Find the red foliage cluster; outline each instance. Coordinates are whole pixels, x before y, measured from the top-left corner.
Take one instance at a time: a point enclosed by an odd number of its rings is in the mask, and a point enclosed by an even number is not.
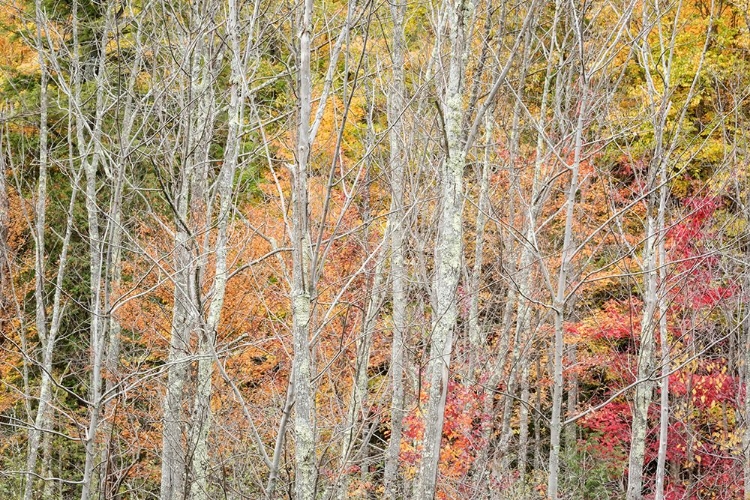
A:
[[[735,455],[741,440],[737,431],[736,420],[740,411],[738,395],[743,389],[737,376],[731,372],[727,358],[705,355],[723,339],[715,335],[718,309],[723,302],[737,294],[740,287],[722,272],[721,263],[709,247],[715,231],[713,221],[722,204],[719,198],[688,198],[683,201],[688,215],[668,231],[667,242],[670,259],[668,281],[661,286],[667,305],[667,324],[673,371],[669,377],[670,421],[668,428],[667,473],[665,480],[665,494],[668,499],[691,499],[702,498],[725,499],[738,498],[742,491],[742,472]],[[635,352],[641,329],[642,304],[634,300],[622,301],[611,300],[577,322],[566,325],[567,338],[579,346],[576,372],[583,391],[596,387],[587,397],[590,405],[600,404],[634,381],[637,360]],[[629,450],[631,409],[624,394],[581,420],[580,425],[584,430],[584,446],[606,460],[620,460]],[[650,409],[645,462],[646,489],[653,488],[658,453],[660,408],[656,397]]]
[[[483,390],[480,385],[466,385],[451,379],[448,385],[440,460],[440,473],[444,480],[443,486],[452,486],[460,490],[461,484],[481,450],[487,446],[486,431],[493,417],[485,412],[482,405],[483,399],[480,395]],[[401,452],[401,459],[408,473],[417,473],[414,469],[420,462],[422,450],[422,440],[424,433],[424,415],[419,411],[412,411],[404,421],[403,438]],[[421,400],[425,403],[427,392],[423,389]],[[439,491],[438,497],[444,498]]]

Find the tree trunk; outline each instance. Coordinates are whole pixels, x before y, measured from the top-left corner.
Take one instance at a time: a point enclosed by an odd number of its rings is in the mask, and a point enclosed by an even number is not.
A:
[[[293,167],[292,206],[293,213],[292,248],[293,271],[291,292],[293,323],[293,350],[294,354],[292,372],[295,397],[294,431],[295,439],[295,491],[297,500],[314,500],[316,478],[315,417],[312,356],[309,335],[311,315],[311,301],[315,291],[310,266],[310,249],[307,176],[310,151],[311,80],[310,60],[313,0],[304,0],[300,31],[298,99],[298,126],[296,163]]]
[[[355,361],[356,365],[350,402],[347,414],[347,419],[342,450],[342,476],[338,481],[336,497],[342,500],[347,498],[348,476],[346,471],[349,464],[355,462],[354,449],[354,444],[357,437],[357,423],[361,414],[364,423],[366,418],[364,404],[368,391],[368,369],[372,344],[378,317],[382,306],[384,291],[383,281],[384,279],[385,249],[387,245],[383,244],[378,255],[364,319],[361,336],[357,339],[356,346],[357,353]],[[389,237],[387,229],[385,239]]]
[[[46,304],[44,293],[45,267],[45,233],[48,163],[48,126],[47,122],[48,110],[47,91],[48,77],[44,53],[42,28],[45,24],[41,0],[35,0],[36,43],[40,68],[40,86],[39,105],[40,109],[39,136],[39,168],[34,216],[35,224],[33,232],[35,245],[35,291],[34,296],[36,304],[35,315],[37,336],[44,349],[39,403],[35,420],[29,430],[26,464],[26,478],[24,490],[24,500],[31,500],[33,496],[34,477],[41,435],[46,409],[49,404],[50,380],[52,362],[51,357],[54,346],[54,340],[47,337]]]
[[[98,66],[95,79],[96,89],[96,107],[93,126],[85,125],[86,117],[80,112],[75,113],[75,123],[78,145],[85,176],[85,204],[88,224],[90,316],[90,359],[91,367],[89,401],[89,423],[85,440],[85,458],[82,485],[81,500],[88,500],[92,494],[93,475],[97,455],[96,440],[101,412],[101,395],[102,391],[106,325],[103,312],[103,274],[105,263],[103,259],[106,252],[106,246],[101,234],[107,234],[111,223],[109,217],[104,228],[100,228],[99,212],[100,208],[97,201],[98,184],[97,176],[101,162],[106,161],[103,153],[101,139],[105,100],[106,57],[102,55],[98,60]],[[74,101],[80,110],[82,101],[81,90],[82,84],[78,53],[78,41],[74,39],[74,52],[76,61],[72,85]],[[110,23],[114,15],[114,5],[110,5],[106,10],[100,46],[105,48],[109,40]],[[73,12],[73,29],[75,37],[77,36],[77,4]],[[84,129],[90,129],[91,136],[89,141],[85,140]],[[93,147],[93,155],[89,156]]]
[[[657,298],[659,314],[659,325],[661,352],[660,411],[659,446],[658,445],[655,500],[664,500],[664,491],[666,472],[666,460],[668,444],[669,414],[669,376],[671,369],[671,359],[667,325],[668,301],[667,293],[669,289],[667,282],[667,257],[665,245],[665,217],[667,197],[667,178],[666,165],[661,164],[659,171],[659,187],[658,191],[659,201],[657,218],[658,232],[658,263],[659,289]]]
[[[560,447],[561,443],[563,390],[564,386],[563,373],[564,334],[563,329],[565,315],[567,282],[571,267],[574,250],[573,243],[573,224],[580,163],[581,162],[584,121],[587,105],[587,90],[584,77],[584,83],[581,92],[575,136],[575,142],[573,163],[569,166],[571,174],[571,178],[566,201],[566,219],[561,262],[558,278],[557,290],[554,302],[554,339],[552,351],[553,367],[552,410],[550,422],[550,442],[548,488],[547,495],[552,500],[558,500],[559,467]]]
[[[637,370],[638,384],[635,391],[631,432],[631,446],[629,455],[627,500],[638,500],[642,499],[643,467],[648,426],[648,409],[652,400],[653,384],[652,378],[653,372],[655,342],[654,333],[656,322],[657,289],[656,248],[657,229],[654,209],[653,196],[649,196],[646,231],[643,256],[644,286],[644,308],[637,364]],[[653,188],[653,181],[647,185]]]
[[[428,384],[428,399],[425,420],[424,449],[415,498],[419,500],[431,500],[435,496],[446,400],[449,381],[449,369],[452,351],[453,336],[457,318],[457,292],[460,275],[462,251],[462,236],[463,172],[466,153],[461,139],[462,133],[463,72],[465,64],[465,24],[473,5],[469,1],[459,0],[449,4],[451,54],[448,81],[444,102],[445,124],[445,133],[447,140],[447,157],[443,162],[440,181],[441,197],[441,208],[435,254],[436,275],[434,285],[437,309],[434,314],[430,351],[430,359],[427,370]]]
[[[12,271],[10,265],[11,261],[10,250],[8,243],[8,235],[10,224],[10,209],[8,195],[6,185],[7,167],[5,157],[4,143],[5,139],[3,131],[0,129],[0,312],[4,311],[11,301],[10,297],[14,295],[11,284],[11,275]],[[0,120],[5,121],[4,113],[0,112]]]
[[[389,220],[391,235],[392,325],[392,336],[390,374],[392,389],[390,414],[391,418],[391,432],[385,458],[384,482],[385,496],[388,500],[397,500],[402,485],[399,479],[399,458],[405,409],[404,392],[404,348],[407,331],[407,272],[404,256],[406,237],[405,223],[406,213],[404,205],[405,155],[403,147],[403,127],[402,116],[405,104],[404,65],[404,17],[407,3],[398,0],[391,3],[391,14],[393,22],[393,57],[392,84],[387,112],[390,130],[391,208]]]
[[[225,296],[227,279],[227,260],[228,226],[232,207],[235,174],[238,164],[245,92],[245,85],[240,84],[244,74],[244,61],[240,49],[238,21],[238,6],[236,0],[229,0],[228,8],[227,32],[230,48],[230,81],[228,117],[228,129],[224,157],[217,184],[219,199],[219,210],[217,224],[218,233],[214,251],[215,259],[215,268],[210,305],[207,318],[201,327],[198,348],[199,356],[191,426],[193,430],[191,447],[192,451],[190,497],[195,500],[210,499],[208,480],[208,472],[210,465],[208,438],[211,425],[211,415],[212,377],[216,355],[216,339]]]

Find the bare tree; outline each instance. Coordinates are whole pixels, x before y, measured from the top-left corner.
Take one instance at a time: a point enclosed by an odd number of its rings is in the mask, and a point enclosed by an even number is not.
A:
[[[448,82],[442,104],[444,111],[447,157],[441,170],[441,196],[439,230],[436,245],[436,273],[434,287],[437,307],[433,322],[428,369],[428,398],[425,424],[424,451],[415,498],[428,500],[434,497],[436,485],[446,401],[449,379],[449,370],[454,332],[457,316],[457,289],[460,276],[462,245],[463,170],[466,154],[462,139],[462,106],[464,87],[464,73],[467,43],[466,30],[471,14],[472,6],[467,0],[449,1],[448,9],[450,36],[450,56]]]
[[[645,72],[649,91],[652,125],[654,133],[654,150],[647,174],[646,223],[642,265],[644,275],[643,292],[644,307],[638,355],[637,380],[634,397],[628,472],[627,499],[637,500],[642,497],[644,457],[648,424],[648,409],[652,400],[656,343],[655,332],[658,325],[662,342],[666,342],[665,307],[663,293],[658,295],[659,270],[666,263],[662,260],[666,255],[659,240],[664,238],[665,216],[667,168],[678,145],[684,119],[688,104],[697,90],[698,80],[706,53],[711,31],[709,27],[688,94],[688,98],[679,113],[676,126],[670,131],[667,127],[667,120],[671,105],[671,75],[682,2],[675,4],[674,16],[669,40],[660,35],[659,59],[654,61],[647,33],[642,36],[639,51],[639,61]],[[652,10],[643,8],[644,26],[654,24],[660,28],[665,10],[657,1]],[[665,448],[667,433],[665,428],[668,424],[668,400],[662,399],[660,446]],[[666,449],[660,451],[659,466],[661,479],[657,484],[657,495],[663,495],[664,462]],[[658,64],[662,82],[664,87],[660,96],[651,68]],[[662,360],[662,375],[669,373],[668,357]],[[668,377],[664,378],[663,392],[667,392]],[[663,349],[668,353],[668,346],[662,345]]]
[[[309,333],[311,318],[311,302],[315,291],[311,263],[311,246],[309,226],[307,175],[311,145],[310,130],[311,104],[311,71],[310,66],[312,30],[313,0],[305,0],[301,17],[299,55],[296,162],[293,167],[292,208],[293,212],[292,243],[293,270],[291,296],[292,303],[294,356],[293,361],[293,380],[295,404],[294,414],[295,456],[295,493],[298,500],[311,500],[315,498],[316,469],[315,456],[315,422],[313,377],[314,371],[310,346]]]
[[[400,486],[399,475],[399,457],[401,445],[403,421],[405,415],[404,380],[405,345],[407,334],[407,271],[405,262],[406,218],[404,191],[406,157],[403,145],[403,136],[404,130],[402,118],[405,108],[404,55],[405,46],[404,31],[405,3],[395,2],[391,4],[391,16],[393,23],[392,64],[392,82],[389,94],[388,111],[388,122],[390,126],[391,214],[389,225],[391,233],[391,244],[392,316],[392,330],[393,334],[390,367],[392,397],[391,402],[391,432],[385,459],[384,482],[386,497],[392,500],[398,498]]]

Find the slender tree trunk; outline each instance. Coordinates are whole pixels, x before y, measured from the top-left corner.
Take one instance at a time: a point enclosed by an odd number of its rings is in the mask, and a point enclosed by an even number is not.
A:
[[[542,393],[538,385],[535,389],[535,409],[533,418],[534,426],[534,468],[538,470],[544,466],[544,459],[542,451],[541,423]],[[541,360],[541,356],[536,356],[536,374],[541,374],[542,367]]]
[[[518,276],[517,280],[518,286],[511,285],[507,299],[507,317],[504,322],[509,338],[512,325],[512,313],[515,307],[516,313],[515,328],[510,356],[506,393],[503,399],[503,407],[499,451],[500,456],[500,474],[506,478],[510,473],[511,457],[509,451],[513,434],[511,424],[520,374],[525,359],[525,336],[529,310],[525,303],[529,293],[529,284],[532,250],[527,244],[522,247],[519,260],[514,259],[516,234],[511,234],[505,247],[510,255],[510,267],[506,272],[511,276]],[[520,168],[518,164],[519,154],[521,101],[526,78],[526,68],[531,47],[531,30],[526,35],[521,72],[515,93],[516,97],[512,114],[509,148],[509,165],[511,181],[509,196],[509,215],[512,226],[523,204],[518,202],[518,209],[515,202],[517,192],[520,196]],[[532,221],[525,221],[526,232],[533,227]],[[495,375],[502,375],[501,370]],[[505,354],[500,351],[499,357]]]
[[[52,303],[52,313],[46,342],[43,347],[43,359],[41,365],[42,370],[40,388],[39,402],[35,419],[30,432],[29,453],[27,460],[28,473],[34,474],[36,466],[36,457],[40,443],[40,436],[47,430],[51,420],[52,374],[53,357],[57,338],[60,328],[63,310],[62,295],[63,281],[66,276],[66,270],[68,255],[74,224],[73,210],[77,194],[77,184],[78,178],[76,178],[71,195],[66,223],[66,231],[63,239],[55,283],[55,291]],[[24,497],[33,498],[33,485],[32,476],[28,476]]]
[[[185,47],[191,47],[191,52],[184,57],[185,93],[183,97],[187,109],[179,137],[182,142],[181,162],[178,166],[177,190],[172,197],[176,230],[174,260],[174,300],[162,437],[162,471],[161,500],[177,500],[192,494],[192,475],[188,476],[194,461],[202,468],[206,452],[199,448],[196,458],[196,447],[203,447],[207,438],[207,410],[210,398],[213,337],[216,331],[202,321],[203,308],[202,289],[207,257],[206,253],[212,206],[208,193],[209,149],[213,135],[215,92],[212,85],[216,77],[216,52],[208,35],[217,27],[213,24],[216,14],[210,4],[199,4],[190,22],[194,30],[185,33]],[[200,352],[198,367],[200,382],[196,383],[192,412],[189,418],[183,411],[185,386],[189,379],[189,365],[191,350],[191,338],[194,331],[197,335]],[[208,310],[218,324],[224,291],[220,289],[215,311]],[[217,262],[216,282],[221,283],[226,273]],[[219,183],[228,182],[226,169]],[[203,467],[198,473],[202,482],[205,472]],[[205,494],[205,489],[200,485],[201,494]],[[198,240],[203,234],[204,243]]]
[[[404,56],[405,44],[403,27],[406,3],[398,0],[391,3],[391,14],[393,22],[392,65],[392,86],[390,90],[388,111],[388,121],[390,128],[391,210],[389,225],[391,233],[392,326],[392,336],[390,372],[392,390],[391,401],[391,432],[385,459],[384,481],[385,497],[390,500],[396,500],[402,487],[398,472],[399,468],[399,458],[405,412],[404,389],[404,351],[407,321],[407,272],[404,256],[406,236],[405,223],[406,213],[404,207],[405,153],[403,147],[403,123],[402,118],[405,104],[404,65]]]
[[[648,409],[652,400],[654,383],[650,379],[653,375],[655,340],[655,330],[657,326],[656,309],[660,301],[657,296],[657,289],[659,273],[657,269],[658,243],[657,239],[664,239],[660,231],[663,227],[663,221],[657,221],[663,214],[662,189],[660,188],[647,196],[646,219],[646,232],[642,260],[642,267],[644,275],[643,288],[643,313],[637,364],[637,375],[639,383],[636,387],[634,396],[628,471],[627,500],[638,500],[642,499],[643,470],[648,422]],[[667,93],[671,63],[671,49],[662,69],[668,70],[664,80],[665,89],[657,110],[656,105],[657,90],[651,77],[650,58],[650,47],[645,37],[641,48],[641,63],[644,68],[655,113],[653,117],[654,137],[655,147],[652,161],[649,167],[646,188],[652,190],[657,188],[656,182],[665,180],[664,171],[668,153],[664,151],[663,139],[665,131],[669,97]],[[656,22],[661,24],[661,18],[657,15]],[[674,47],[674,37],[670,46]],[[648,16],[644,10],[644,19]]]
[[[419,500],[433,500],[436,489],[445,407],[448,389],[450,364],[454,331],[457,318],[457,293],[461,267],[462,239],[463,172],[466,154],[462,140],[462,105],[464,89],[463,72],[465,64],[465,25],[473,5],[466,0],[457,0],[449,4],[451,55],[448,80],[444,104],[445,122],[445,133],[447,140],[447,157],[444,161],[440,179],[441,199],[441,208],[436,246],[436,276],[434,284],[437,306],[434,316],[427,373],[429,386],[424,438],[424,449],[415,498]]]
[[[7,167],[5,157],[4,140],[5,142],[4,130],[0,129],[0,312],[4,311],[11,301],[11,298],[14,294],[11,283],[10,249],[8,243],[8,235],[10,224],[10,209],[8,195],[6,185]],[[5,121],[4,113],[0,112],[0,121]]]
[[[291,294],[292,302],[294,355],[292,373],[295,396],[294,431],[295,439],[295,491],[297,500],[313,500],[315,496],[316,470],[315,437],[315,417],[312,356],[309,335],[311,316],[311,303],[314,292],[313,278],[311,273],[307,175],[310,151],[311,75],[310,69],[313,0],[304,0],[300,31],[298,98],[298,126],[296,163],[293,167],[292,206],[293,213],[292,246],[293,273]]]
[[[112,183],[113,198],[111,210],[111,218],[108,231],[109,235],[107,258],[107,268],[109,272],[107,279],[107,291],[104,310],[106,311],[108,323],[108,335],[104,365],[107,376],[105,381],[104,396],[107,401],[102,410],[104,415],[102,432],[103,440],[101,448],[101,463],[104,468],[100,478],[100,493],[107,497],[116,494],[109,490],[109,470],[112,465],[113,413],[119,405],[114,393],[117,389],[119,367],[121,324],[113,313],[114,305],[119,297],[122,275],[122,251],[123,229],[122,213],[126,168],[134,139],[131,135],[136,118],[135,106],[132,97],[138,76],[142,67],[142,50],[138,47],[130,75],[122,128],[119,135],[122,141],[118,152],[116,165],[112,167]],[[141,34],[141,26],[139,23],[135,38],[139,42]]]
[[[227,22],[227,32],[230,44],[230,99],[228,113],[228,132],[226,142],[224,159],[219,175],[217,190],[219,195],[218,232],[215,250],[215,270],[210,304],[207,318],[200,331],[198,368],[192,420],[193,435],[192,450],[190,497],[195,500],[210,499],[208,483],[208,471],[210,467],[210,458],[208,446],[208,438],[211,425],[211,415],[212,377],[216,354],[216,338],[225,296],[227,279],[227,257],[228,227],[232,205],[234,180],[239,158],[239,143],[243,118],[243,109],[245,94],[245,86],[241,84],[244,73],[243,59],[240,48],[238,20],[238,6],[236,0],[229,0],[229,10]]]
[[[365,250],[369,256],[370,251],[376,252],[375,263],[370,287],[368,292],[361,333],[356,340],[355,370],[345,426],[344,439],[341,452],[341,469],[340,478],[334,488],[334,497],[344,500],[348,495],[350,474],[347,472],[350,464],[367,463],[370,448],[367,429],[371,429],[377,424],[371,421],[365,402],[368,395],[369,367],[372,347],[375,336],[378,318],[382,309],[385,293],[385,268],[389,245],[390,228],[387,224],[382,240],[375,250],[370,250],[365,242]],[[367,131],[364,148],[370,152],[375,146],[375,130],[372,118],[374,106],[374,91],[367,89]],[[373,217],[369,201],[369,197],[364,196],[362,211],[364,220],[369,221]],[[355,445],[360,429],[365,430],[361,453],[355,452]],[[363,236],[363,242],[370,241],[369,228],[366,227]],[[367,167],[368,171],[365,175],[369,176],[370,169],[375,162],[369,157]],[[364,466],[360,470],[363,476],[367,474],[368,467]],[[367,177],[364,185],[369,185],[370,181]]]
[[[529,366],[530,360],[526,356],[521,369],[521,397],[519,415],[519,439],[518,468],[521,480],[525,485],[525,478],[528,468],[529,415],[530,395]]]
[[[40,71],[40,86],[39,105],[40,109],[39,136],[39,169],[36,192],[34,237],[35,245],[35,291],[34,296],[36,304],[35,316],[37,336],[44,350],[39,402],[35,421],[29,429],[26,469],[27,473],[24,490],[24,500],[32,500],[36,465],[41,433],[50,396],[51,355],[54,347],[54,338],[50,339],[47,335],[46,304],[44,293],[45,269],[45,232],[48,164],[48,127],[47,123],[48,109],[47,91],[48,77],[44,54],[42,28],[45,22],[41,0],[35,0],[36,41]]]
[[[195,168],[192,155],[193,144],[191,138],[193,118],[191,112],[197,90],[196,69],[190,67],[190,62],[185,62],[185,68],[180,68],[188,81],[184,85],[185,89],[179,89],[187,95],[177,94],[177,98],[187,110],[179,125],[174,153],[181,164],[175,168],[174,193],[167,193],[172,199],[173,219],[175,223],[175,235],[171,262],[172,274],[171,279],[174,289],[169,348],[166,367],[167,379],[164,397],[162,418],[160,496],[161,500],[181,499],[184,495],[185,474],[186,470],[183,425],[184,427],[183,392],[188,374],[188,360],[191,334],[195,327],[195,319],[191,302],[194,277],[188,216],[190,200],[190,189]],[[198,54],[201,48],[198,41],[194,50]],[[191,45],[186,37],[183,41],[184,46]],[[183,56],[183,60],[191,59]]]
[[[46,420],[43,425],[45,430],[42,440],[42,458],[41,469],[44,480],[41,496],[42,500],[53,500],[53,495],[54,482],[52,479],[53,475],[52,471],[53,455],[52,432],[54,428],[54,411],[48,411]]]
[[[336,497],[342,500],[348,497],[348,480],[346,470],[349,464],[354,462],[355,458],[353,451],[357,433],[357,423],[361,414],[364,422],[366,418],[364,404],[368,389],[368,369],[372,344],[378,317],[383,302],[384,288],[383,284],[384,278],[385,250],[381,249],[376,263],[370,296],[365,314],[361,337],[356,341],[357,353],[355,361],[356,365],[351,398],[347,418],[346,427],[342,449],[342,476],[338,481]],[[388,233],[384,236],[388,239]]]
[[[105,262],[106,245],[102,235],[110,231],[111,219],[107,220],[105,228],[100,228],[99,207],[97,199],[98,185],[97,176],[100,164],[105,160],[102,145],[102,126],[105,104],[106,55],[102,52],[97,62],[95,82],[96,86],[96,108],[90,141],[84,141],[85,117],[79,111],[75,115],[75,123],[79,147],[86,181],[85,194],[85,204],[88,222],[90,289],[90,358],[91,366],[89,404],[89,422],[85,442],[85,459],[82,485],[81,500],[88,500],[92,494],[93,476],[97,453],[96,441],[101,411],[101,396],[103,384],[103,371],[106,340],[106,325],[103,312],[103,277]],[[114,13],[114,4],[106,8],[103,31],[100,42],[100,47],[106,47],[110,37],[109,33]],[[72,86],[75,101],[80,108],[82,84],[80,66],[76,66]],[[73,13],[74,31],[77,38],[77,4]],[[76,39],[74,50],[78,60],[78,48]],[[93,156],[87,156],[93,147]],[[84,146],[91,143],[91,147]]]
[[[282,412],[282,417],[278,429],[278,433],[276,438],[273,456],[272,456],[268,479],[265,491],[265,496],[266,500],[271,500],[275,499],[275,492],[280,468],[281,458],[284,446],[283,447],[288,422],[291,414],[294,401],[294,387],[290,380],[287,390],[284,406]]]
[[[484,255],[484,236],[488,213],[490,209],[489,191],[490,177],[492,168],[491,159],[491,153],[494,137],[494,117],[488,112],[485,117],[485,145],[481,176],[479,182],[479,194],[477,207],[474,261],[470,278],[470,291],[471,295],[468,320],[469,354],[469,368],[468,379],[470,383],[474,382],[477,374],[475,372],[480,362],[480,356],[484,351],[484,338],[479,320],[479,306],[480,288]]]
[[[564,345],[563,328],[566,306],[566,294],[568,277],[571,272],[572,259],[574,250],[573,243],[573,225],[580,164],[581,160],[584,121],[587,105],[587,89],[584,83],[581,93],[575,137],[574,158],[570,166],[571,178],[566,201],[566,219],[561,262],[558,278],[557,290],[554,302],[554,339],[552,351],[553,367],[552,412],[550,422],[550,442],[548,488],[547,495],[552,500],[557,500],[558,496],[560,446],[561,444],[563,391],[564,386],[563,373],[563,361]]]
[[[651,379],[653,375],[654,353],[655,345],[654,332],[656,325],[657,286],[656,251],[657,228],[653,200],[654,196],[650,196],[647,216],[646,235],[643,256],[644,284],[644,308],[637,365],[637,375],[639,383],[636,387],[634,400],[631,433],[631,445],[629,457],[627,499],[632,500],[638,500],[642,499],[643,467],[645,454],[646,436],[648,428],[648,409],[651,402],[654,383]],[[650,182],[649,187],[654,185]]]
[[[479,181],[479,194],[477,208],[474,262],[470,277],[470,290],[471,296],[469,308],[468,327],[469,349],[469,373],[467,378],[470,383],[474,383],[478,377],[477,369],[481,364],[482,355],[486,353],[485,346],[486,341],[482,333],[479,318],[479,303],[482,269],[484,257],[484,237],[488,214],[492,205],[489,198],[490,184],[490,177],[492,169],[492,150],[494,146],[494,130],[495,120],[491,111],[485,114],[484,128],[485,144],[481,175]],[[489,481],[483,481],[490,469],[489,456],[489,447],[485,446],[480,449],[474,465],[480,477],[478,484],[484,483],[483,487],[485,494],[489,492],[490,485]],[[498,359],[488,382],[488,387],[495,388],[501,376],[507,347],[504,342],[497,352]],[[495,410],[495,391],[485,391],[483,412],[488,415],[492,415]],[[484,430],[484,441],[489,442],[493,429],[489,424]],[[510,317],[507,313],[504,317]]]
[[[569,418],[575,414],[578,402],[578,381],[575,374],[571,374],[567,382],[568,387],[567,400],[567,408],[566,413]],[[575,425],[569,425],[565,430],[565,445],[568,450],[574,450],[576,446],[576,442],[577,438]],[[575,365],[577,360],[577,347],[574,343],[568,346],[568,360],[571,365]]]
[[[658,230],[658,241],[659,287],[658,298],[660,343],[661,347],[660,414],[659,443],[657,458],[656,485],[655,500],[664,500],[664,491],[666,472],[666,460],[668,444],[669,414],[669,375],[671,368],[671,362],[670,349],[667,326],[667,298],[666,294],[668,290],[667,282],[667,260],[665,242],[666,181],[667,181],[666,169],[663,164],[659,171],[659,205],[657,218]]]

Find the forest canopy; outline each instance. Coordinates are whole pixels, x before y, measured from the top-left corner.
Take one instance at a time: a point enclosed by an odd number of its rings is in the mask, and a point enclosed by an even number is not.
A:
[[[433,1],[287,0],[1,0],[0,13],[0,494],[13,499],[480,499],[578,499],[679,500],[750,498],[750,6],[741,0],[437,0]]]

